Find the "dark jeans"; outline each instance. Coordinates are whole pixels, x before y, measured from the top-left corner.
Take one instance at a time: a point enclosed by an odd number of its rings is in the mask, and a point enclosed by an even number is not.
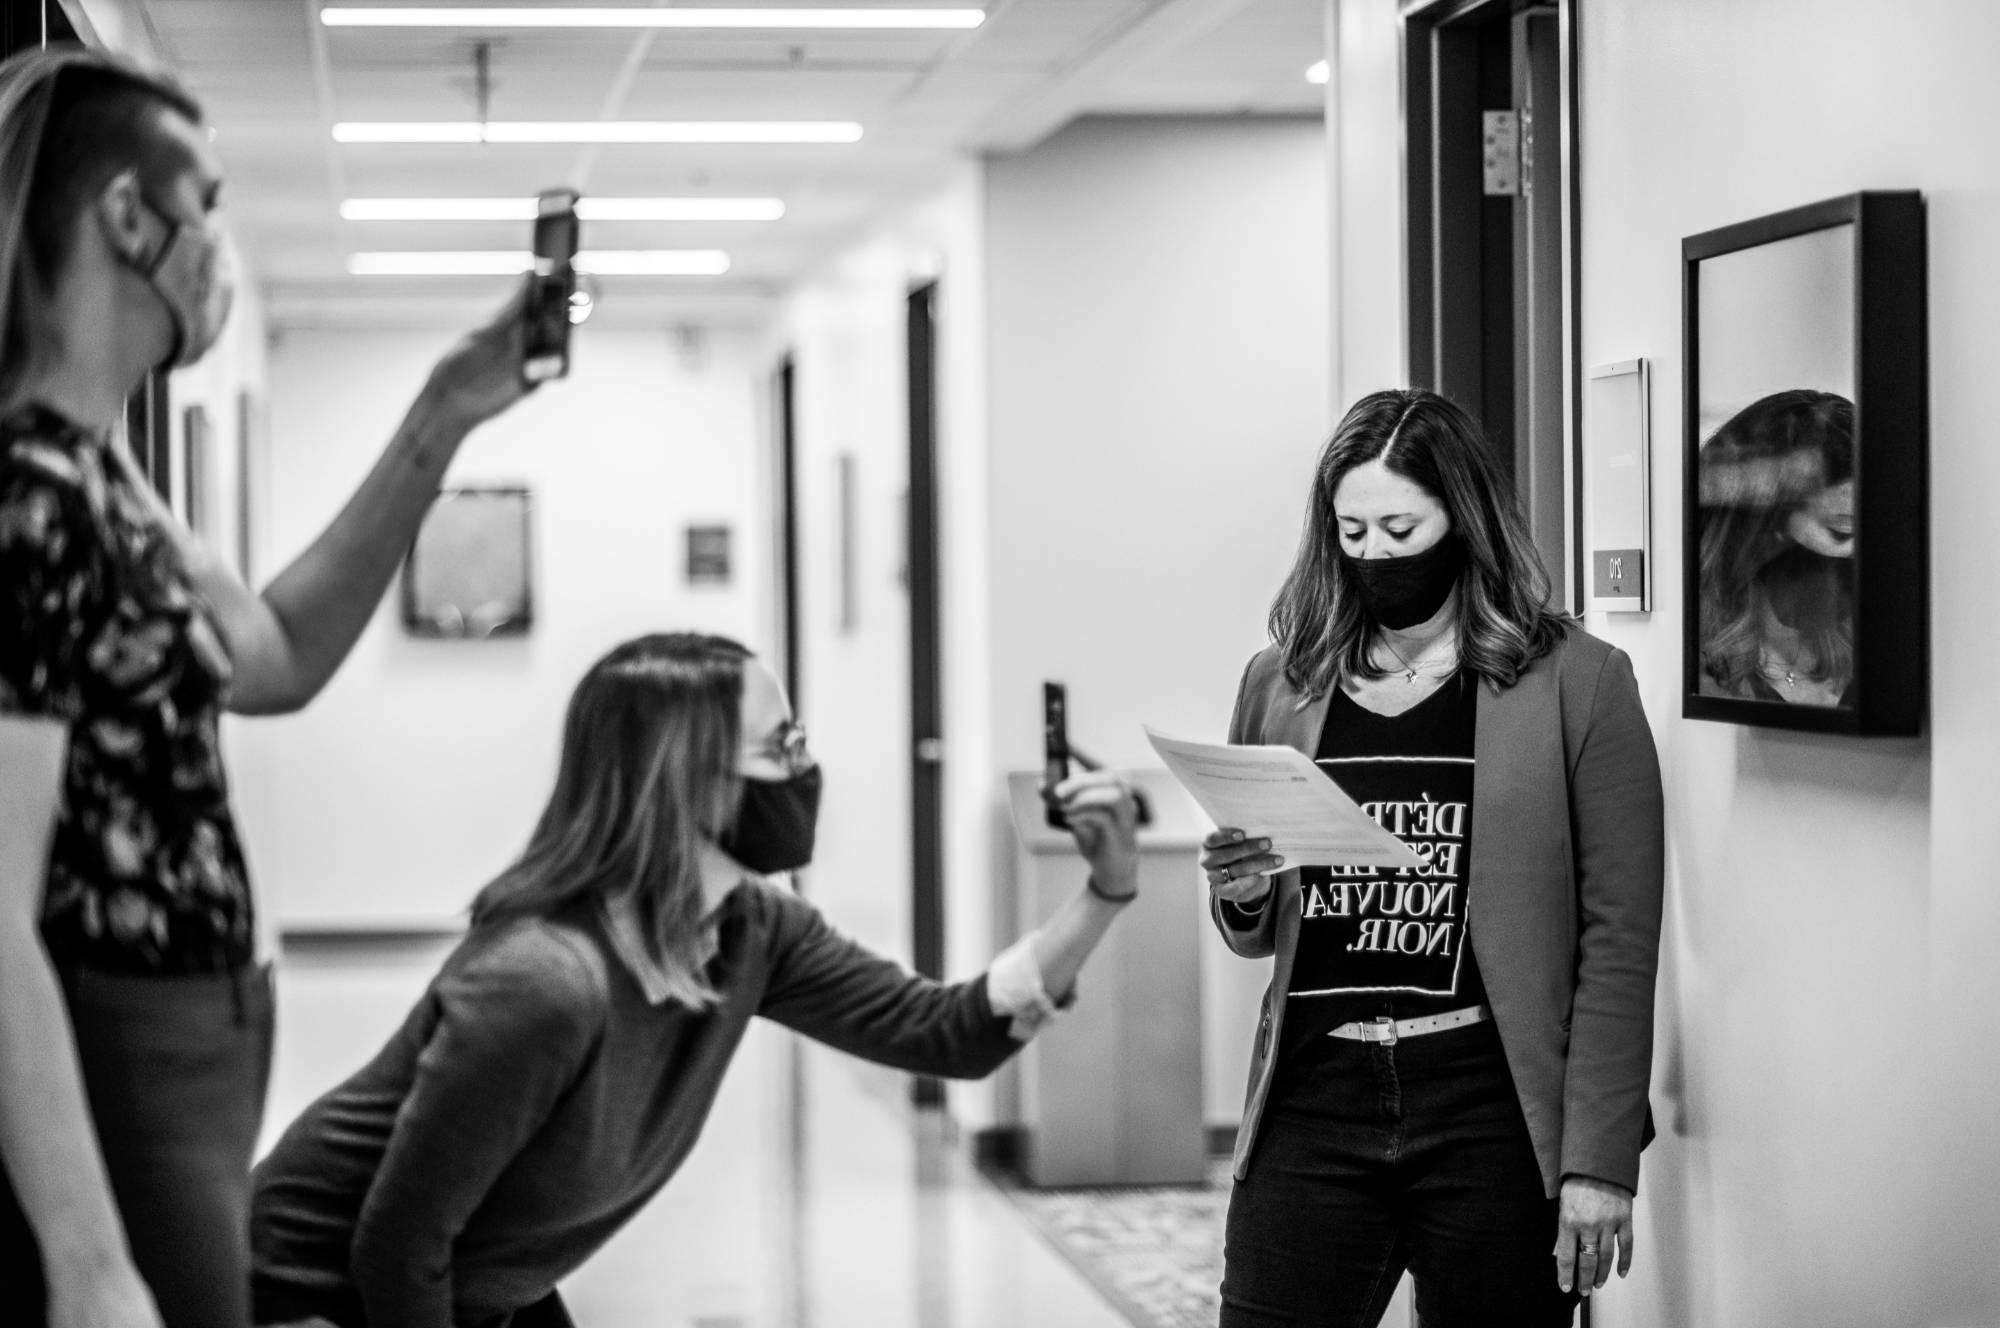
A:
[[[63,987],[93,1121],[135,1265],[153,1294],[167,1328],[249,1328],[249,1175],[270,1069],[274,1010],[267,968],[229,975],[155,978],[73,971],[63,974]],[[40,1325],[46,1320],[46,1302],[39,1247],[10,1185],[0,1176],[0,1264],[10,1269],[2,1318],[7,1324]]]
[[[1547,1197],[1494,1025],[1487,1023],[1383,1045],[1319,1037],[1282,1067],[1245,1178],[1234,1186],[1227,1219],[1221,1328],[1370,1328],[1379,1323],[1405,1269],[1414,1274],[1418,1314],[1425,1328],[1550,1328],[1571,1324],[1576,1297],[1559,1289],[1553,1256],[1557,1208]]]

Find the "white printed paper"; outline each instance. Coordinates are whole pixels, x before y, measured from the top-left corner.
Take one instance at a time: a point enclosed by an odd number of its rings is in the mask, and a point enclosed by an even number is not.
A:
[[[1303,866],[1421,867],[1417,855],[1394,835],[1382,828],[1317,767],[1311,758],[1291,747],[1209,744],[1174,739],[1147,727],[1146,735],[1163,762],[1217,826],[1241,829],[1250,838],[1268,838],[1287,869]]]

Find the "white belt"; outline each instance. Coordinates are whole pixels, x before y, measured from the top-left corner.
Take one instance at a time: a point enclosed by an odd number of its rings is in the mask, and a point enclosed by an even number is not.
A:
[[[1372,1020],[1348,1022],[1333,1029],[1328,1035],[1337,1038],[1392,1045],[1404,1038],[1439,1032],[1479,1023],[1492,1018],[1490,1007],[1484,1004],[1446,1013],[1391,1022],[1385,1015]]]

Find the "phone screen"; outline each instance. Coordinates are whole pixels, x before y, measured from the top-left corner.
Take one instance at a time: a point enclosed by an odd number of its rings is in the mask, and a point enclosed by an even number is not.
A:
[[[1044,682],[1044,770],[1043,793],[1048,802],[1046,819],[1052,828],[1067,828],[1067,821],[1060,807],[1053,799],[1053,789],[1070,776],[1070,759],[1067,734],[1067,706],[1065,685],[1055,682]]]
[[[574,259],[578,248],[580,227],[575,210],[578,194],[572,190],[550,190],[540,195],[534,228],[532,284],[524,314],[523,377],[532,384],[563,376],[568,373],[572,299],[575,289]]]

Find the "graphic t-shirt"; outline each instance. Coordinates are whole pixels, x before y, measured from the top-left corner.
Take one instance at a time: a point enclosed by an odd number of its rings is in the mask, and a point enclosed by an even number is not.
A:
[[[1415,707],[1394,717],[1373,713],[1339,690],[1331,699],[1316,758],[1321,769],[1382,826],[1409,845],[1423,862],[1421,868],[1338,867],[1301,870],[1301,931],[1290,983],[1283,1036],[1286,1049],[1296,1049],[1345,1022],[1386,1016],[1399,1020],[1456,1010],[1485,1002],[1484,986],[1467,940],[1477,682],[1467,674],[1447,680]]]

